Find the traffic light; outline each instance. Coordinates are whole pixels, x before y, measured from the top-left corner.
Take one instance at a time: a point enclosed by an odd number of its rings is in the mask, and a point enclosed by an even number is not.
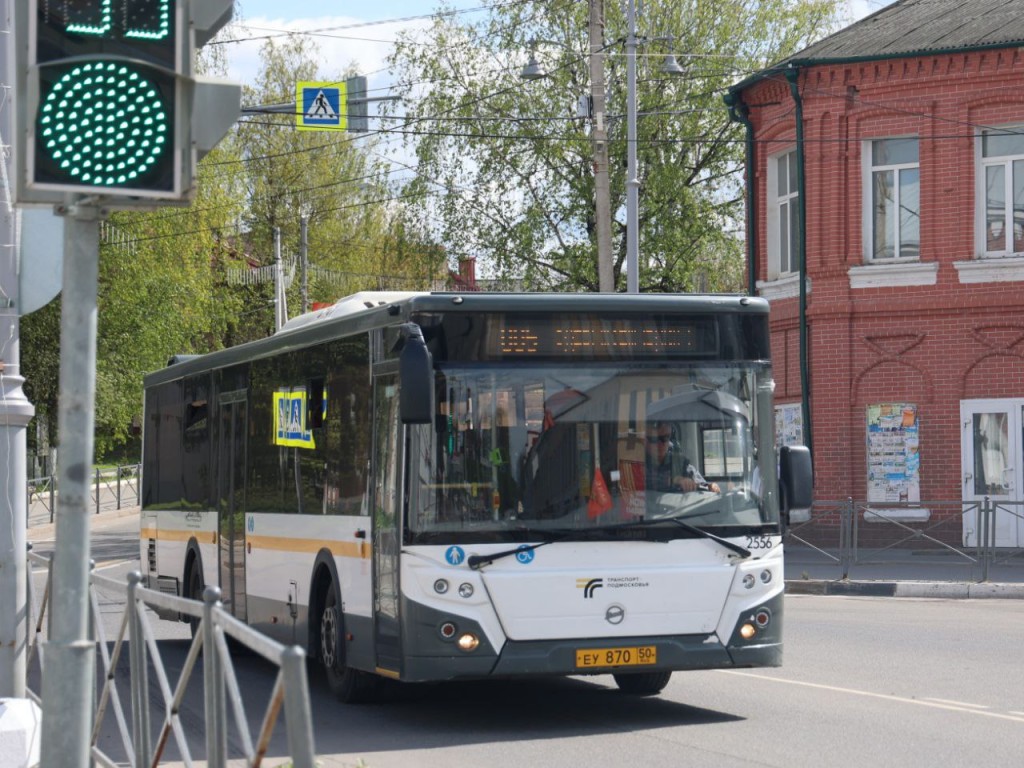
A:
[[[15,3],[14,72],[15,84],[15,201],[21,203],[62,203],[67,193],[95,194],[111,207],[132,207],[187,200],[191,197],[195,163],[202,154],[214,146],[237,118],[240,104],[240,86],[193,77],[194,52],[232,17],[233,0],[30,0]]]

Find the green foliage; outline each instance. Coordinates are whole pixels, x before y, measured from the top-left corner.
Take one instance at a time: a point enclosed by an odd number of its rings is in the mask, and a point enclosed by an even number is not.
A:
[[[579,96],[589,93],[588,4],[567,0],[542,3],[495,3],[489,15],[477,21],[457,16],[438,17],[426,34],[405,36],[389,61],[398,76],[408,122],[407,141],[418,159],[418,177],[407,190],[453,256],[479,256],[498,275],[521,277],[529,287],[562,290],[597,290],[597,260],[593,163],[588,121],[575,119]],[[638,134],[640,282],[643,291],[734,291],[742,289],[742,128],[730,122],[721,95],[740,77],[791,53],[836,27],[839,0],[647,0],[638,21]],[[624,289],[626,160],[626,80],[624,4],[605,0],[610,172],[614,269],[619,290]],[[533,82],[518,77],[531,49],[548,75]],[[659,73],[664,53],[678,53],[686,73],[674,78]]]

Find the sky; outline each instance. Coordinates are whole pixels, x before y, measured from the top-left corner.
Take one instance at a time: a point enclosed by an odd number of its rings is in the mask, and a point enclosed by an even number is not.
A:
[[[332,31],[330,35],[316,37],[323,58],[325,73],[344,70],[352,63],[361,74],[367,74],[369,90],[384,87],[389,80],[383,67],[390,43],[401,29],[428,25],[429,19],[419,18],[430,14],[439,4],[434,0],[378,0],[357,2],[343,0],[236,0],[236,18],[244,19],[248,34],[255,37],[281,31],[322,29],[345,26],[350,28]],[[228,50],[229,77],[244,83],[252,83],[259,66],[259,40],[231,44]],[[889,5],[894,0],[844,0],[852,22]],[[447,5],[457,10],[478,9],[483,5],[483,0],[447,0]]]

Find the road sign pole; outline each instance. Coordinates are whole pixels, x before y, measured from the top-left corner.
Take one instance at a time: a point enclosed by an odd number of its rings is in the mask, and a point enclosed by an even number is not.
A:
[[[20,374],[19,318],[18,313],[19,285],[17,266],[18,251],[15,236],[15,210],[9,205],[10,195],[9,175],[4,174],[2,187],[4,196],[0,209],[0,293],[3,298],[0,309],[0,371],[0,472],[5,479],[0,498],[0,637],[0,698],[24,698],[26,682],[26,648],[28,629],[26,605],[27,565],[26,542],[26,432],[35,410],[22,391],[23,379]],[[9,99],[0,103],[0,148],[5,158],[10,156],[13,117]],[[9,33],[0,36],[0,83],[9,84],[8,55]],[[1,3],[6,29],[10,29],[10,3]]]
[[[90,200],[82,198],[58,211],[66,215],[63,270],[58,423],[60,442],[58,450],[58,482],[60,490],[57,503],[50,634],[43,650],[45,661],[42,682],[43,715],[41,765],[68,768],[89,768],[93,711],[92,696],[95,685],[95,648],[89,633],[89,524],[90,468],[93,463],[99,237],[100,220],[105,213]]]

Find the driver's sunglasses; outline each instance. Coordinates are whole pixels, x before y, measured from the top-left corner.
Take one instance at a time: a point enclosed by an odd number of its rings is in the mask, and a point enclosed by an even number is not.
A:
[[[656,436],[649,436],[646,438],[648,443],[652,444],[661,443],[666,443],[670,442],[671,436],[669,435],[660,435]]]

